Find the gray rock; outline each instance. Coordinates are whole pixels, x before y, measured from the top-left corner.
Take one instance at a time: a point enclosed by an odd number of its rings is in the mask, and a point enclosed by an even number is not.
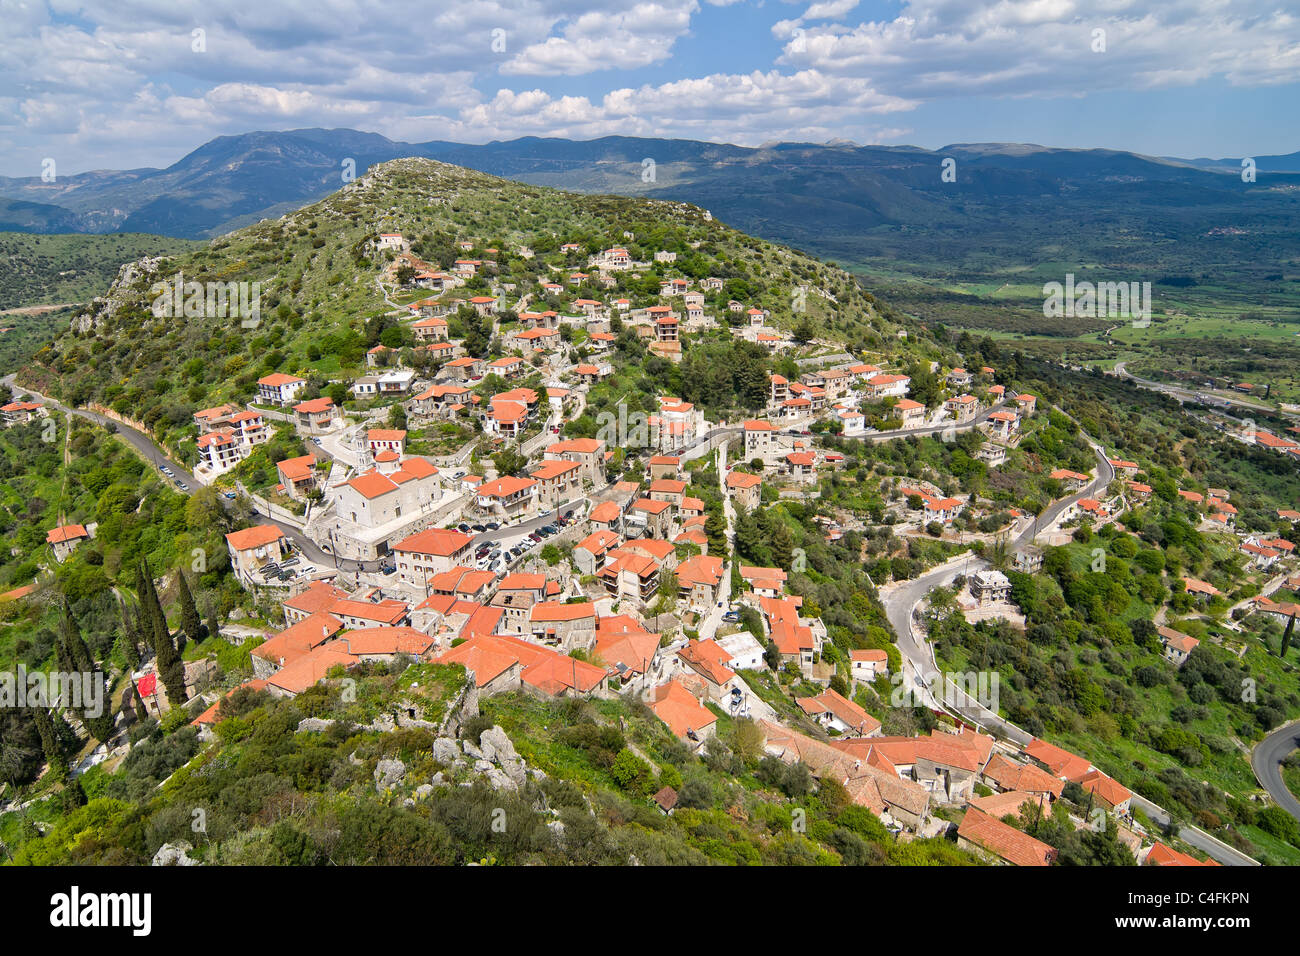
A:
[[[499,769],[490,765],[485,774],[489,784],[495,790],[517,791],[518,787],[515,781],[509,777]]]
[[[432,750],[432,757],[440,763],[449,764],[453,762],[461,756],[460,749],[455,739],[447,737],[440,737],[435,739]]]
[[[188,851],[193,848],[189,843],[182,841],[176,844],[168,843],[163,844],[154,855],[151,861],[151,866],[196,866],[203,865],[199,862],[188,857]]]
[[[322,732],[335,725],[335,720],[327,718],[308,717],[302,720],[297,727],[297,732]]]
[[[406,773],[406,767],[402,761],[395,759],[386,759],[378,762],[374,773],[376,790],[381,792],[401,785]]]
[[[473,769],[478,773],[483,774],[496,769],[489,761],[482,759],[477,759],[473,765]]]
[[[465,754],[470,757],[476,759],[485,759],[481,749],[471,741],[465,740],[462,748]]]
[[[491,747],[495,753],[499,762],[518,760],[518,754],[509,738],[500,726],[495,726],[481,733],[480,743],[484,748]]]
[[[518,786],[523,786],[527,779],[527,770],[522,760],[517,759],[512,761],[502,761],[500,765],[501,771]]]
[[[431,779],[432,785],[436,787],[446,783],[446,777],[443,771],[436,772]]]
[[[414,797],[419,800],[425,799],[427,797],[434,791],[434,786],[431,784],[423,784],[414,789]]]

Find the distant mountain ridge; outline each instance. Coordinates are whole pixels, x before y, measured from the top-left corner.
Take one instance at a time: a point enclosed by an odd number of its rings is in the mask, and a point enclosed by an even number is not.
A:
[[[280,132],[257,131],[213,139],[165,169],[87,172],[44,182],[40,177],[0,178],[0,230],[39,232],[148,232],[187,238],[209,237],[254,220],[318,199],[375,163],[408,156],[432,158],[508,178],[578,191],[663,196],[727,206],[714,212],[735,215],[733,193],[772,196],[780,207],[786,197],[851,195],[866,227],[912,222],[916,213],[958,223],[940,186],[939,164],[947,156],[966,167],[961,198],[1024,197],[1122,177],[1215,191],[1233,188],[1223,173],[1239,169],[1240,160],[1176,160],[1103,149],[1060,149],[1027,144],[954,144],[935,151],[908,146],[790,143],[755,148],[697,141],[610,136],[588,141],[533,137],[476,145],[439,141],[411,144],[352,129],[305,129]],[[1261,173],[1300,168],[1300,154],[1255,159]],[[740,221],[753,218],[741,207]]]

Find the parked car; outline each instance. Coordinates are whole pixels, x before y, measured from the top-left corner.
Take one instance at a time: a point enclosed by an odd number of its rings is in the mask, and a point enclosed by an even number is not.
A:
[[[496,522],[489,522],[486,526],[487,530],[494,531],[499,530],[500,524]]]
[[[236,498],[236,493],[227,491],[222,494],[226,499],[233,500]]]
[[[541,541],[543,536],[535,531],[529,534],[529,539],[536,543]]]
[[[457,525],[457,529],[463,533],[468,533],[470,530],[470,525],[463,522]]]
[[[485,532],[487,529],[485,525],[480,524],[476,524],[471,527],[474,532],[481,533]]]

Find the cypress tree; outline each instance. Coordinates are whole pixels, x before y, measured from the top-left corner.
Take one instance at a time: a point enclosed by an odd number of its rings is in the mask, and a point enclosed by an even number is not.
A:
[[[98,671],[94,660],[80,633],[79,626],[65,598],[62,636],[67,658],[74,663],[73,673],[85,674],[100,682],[102,697],[107,697],[109,692],[103,673]],[[113,736],[114,722],[110,708],[101,705],[99,713],[92,715],[83,710],[81,714],[81,720],[91,735],[101,742],[106,742]]]
[[[164,642],[173,646],[169,630],[159,597],[153,582],[152,574],[146,561],[142,560],[140,572],[141,590],[140,596],[141,614],[144,619],[145,627],[156,653],[161,653],[158,646]]]
[[[41,707],[31,709],[32,718],[40,737],[42,751],[52,771],[61,776],[67,772],[66,758],[67,754],[66,741],[61,739],[48,709]]]
[[[220,636],[219,616],[215,602],[209,612],[206,628],[206,636],[216,638]]]
[[[1294,612],[1289,618],[1281,643],[1279,654],[1284,659],[1289,649],[1296,618]]]
[[[154,586],[147,562],[142,561],[140,576],[144,593],[141,597],[142,613],[151,621],[158,676],[165,685],[169,703],[173,706],[181,706],[187,699],[184,678],[184,664],[171,637],[157,592]]]
[[[181,632],[188,641],[197,645],[203,638],[201,620],[183,570],[178,570],[179,601],[181,610]],[[183,652],[184,646],[184,640],[178,639],[178,650]]]
[[[127,667],[131,671],[137,670],[141,662],[137,631],[129,608],[125,601],[122,601],[120,607],[122,622],[122,629],[117,642]]]

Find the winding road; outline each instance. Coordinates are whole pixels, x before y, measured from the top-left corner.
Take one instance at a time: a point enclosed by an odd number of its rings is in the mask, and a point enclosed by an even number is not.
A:
[[[1127,371],[1127,361],[1120,361],[1115,364],[1112,374],[1118,378],[1132,382],[1140,387],[1166,394],[1182,402],[1192,402],[1211,405],[1236,407],[1253,411],[1275,414],[1288,414],[1270,406],[1247,401],[1233,397],[1207,393],[1202,390],[1185,388],[1138,377]]]
[[[1252,768],[1258,781],[1278,805],[1300,821],[1300,802],[1285,784],[1281,772],[1281,763],[1300,746],[1300,720],[1283,726],[1265,737],[1253,750],[1251,760]]]
[[[944,676],[943,701],[936,699],[931,685],[937,670],[929,643],[915,634],[911,624],[915,607],[932,588],[949,583],[956,576],[989,567],[988,562],[971,556],[964,561],[952,560],[879,597],[897,637],[897,644],[904,659],[904,673],[916,695],[930,706],[939,707],[972,724],[990,730],[1024,747],[1034,736],[997,715]],[[1274,733],[1257,747],[1253,762],[1257,776],[1278,802],[1300,819],[1300,805],[1282,783],[1277,763],[1300,744],[1300,721]],[[1028,522],[1010,541],[1013,550],[1033,541],[1039,526],[1049,526],[1067,507],[1085,497],[1100,497],[1116,475],[1102,447],[1088,438],[1098,459],[1098,475],[1085,489],[1053,503],[1034,522]],[[1260,863],[1208,833],[1193,826],[1181,826],[1178,837],[1222,864],[1236,866],[1256,866]],[[1131,803],[1155,823],[1166,827],[1173,819],[1166,810],[1134,792]],[[1283,795],[1290,800],[1288,806],[1265,778],[1270,771]],[[932,678],[927,684],[923,679],[929,674]]]
[[[897,637],[897,644],[904,659],[904,672],[913,690],[931,706],[941,706],[925,676],[937,670],[929,643],[914,633],[912,621],[915,608],[933,588],[947,585],[960,574],[965,575],[990,567],[989,563],[968,553],[966,557],[952,560],[881,594],[880,599]],[[1040,527],[1048,527],[1069,507],[1085,497],[1100,497],[1116,475],[1103,449],[1089,439],[1097,459],[1098,475],[1080,491],[1051,503],[1042,514],[1023,525],[1008,542],[1010,550],[1014,551],[1032,542]],[[942,689],[947,709],[966,720],[991,728],[1020,744],[1025,744],[1034,738],[1023,730],[997,716],[950,682]]]
[[[187,496],[192,495],[202,486],[189,469],[172,459],[147,435],[134,428],[95,412],[79,408],[71,408],[30,388],[19,386],[20,390],[38,399],[48,407],[64,414],[70,414],[115,431],[157,469],[166,464],[188,488],[182,489],[173,481],[174,490]],[[267,522],[279,528],[309,560],[319,565],[333,564],[334,556],[323,550],[297,527],[277,518],[259,515]],[[382,562],[339,559],[338,566],[342,571],[377,571]],[[0,379],[0,385],[14,388],[15,372]],[[231,504],[227,498],[218,497],[224,509],[230,510]],[[167,476],[159,474],[166,481]]]

